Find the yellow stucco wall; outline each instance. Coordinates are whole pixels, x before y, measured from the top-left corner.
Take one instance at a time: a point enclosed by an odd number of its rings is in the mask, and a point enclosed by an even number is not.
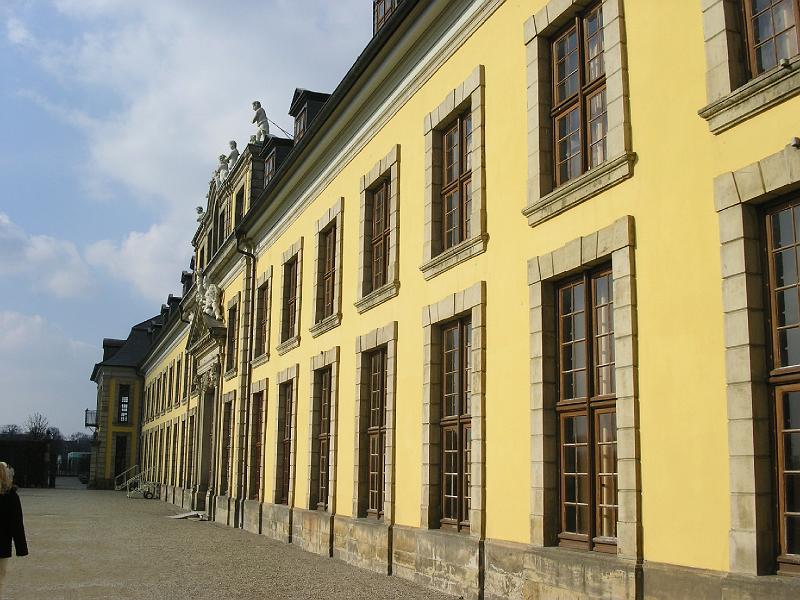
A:
[[[715,175],[749,164],[785,146],[790,136],[786,124],[794,121],[800,99],[787,101],[716,137],[696,112],[707,103],[702,25],[699,2],[640,0],[625,2],[632,140],[638,157],[633,178],[531,229],[521,211],[526,202],[527,164],[526,67],[521,25],[545,3],[508,0],[398,112],[257,260],[257,276],[273,266],[270,361],[254,369],[252,381],[268,378],[265,489],[269,501],[275,478],[276,374],[299,363],[295,505],[304,507],[307,499],[310,357],[340,345],[337,495],[337,513],[348,515],[352,511],[355,361],[355,337],[398,320],[396,414],[396,523],[419,526],[421,486],[422,348],[421,308],[484,279],[487,283],[486,469],[486,537],[525,543],[529,542],[530,487],[530,418],[527,260],[608,225],[623,215],[634,215],[636,230],[636,282],[638,305],[640,426],[645,560],[726,571],[728,564],[729,497],[727,423],[718,224],[711,187]],[[486,252],[426,282],[422,275],[424,160],[423,118],[479,64],[485,65],[485,125],[486,205],[490,240]],[[400,144],[400,296],[359,316],[354,307],[358,271],[359,179],[396,144]],[[342,281],[342,325],[316,338],[307,331],[313,320],[315,221],[340,197],[344,198]],[[301,346],[280,357],[281,254],[303,236]],[[243,289],[240,274],[224,290],[225,302]],[[239,377],[222,384],[223,393],[239,388]],[[180,345],[163,363],[184,350]],[[153,425],[175,416],[169,412]]]

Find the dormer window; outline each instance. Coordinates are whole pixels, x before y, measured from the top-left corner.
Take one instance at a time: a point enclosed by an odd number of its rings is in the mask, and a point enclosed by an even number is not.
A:
[[[295,119],[294,126],[295,124],[294,133],[294,140],[297,141],[302,137],[305,132],[307,125],[307,107],[303,107],[298,114]]]
[[[374,0],[373,5],[373,34],[376,34],[385,23],[397,7],[398,0]]]
[[[276,153],[273,149],[273,152],[265,160],[264,181],[265,188],[274,175],[276,170]]]

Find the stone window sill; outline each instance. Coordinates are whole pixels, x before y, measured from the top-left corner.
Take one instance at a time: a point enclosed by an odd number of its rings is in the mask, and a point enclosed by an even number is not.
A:
[[[264,364],[269,361],[269,353],[265,351],[258,356],[253,359],[251,363],[251,368],[255,368]]]
[[[354,305],[359,313],[361,314],[381,304],[398,295],[400,285],[398,281],[394,281],[383,285],[367,294],[355,302]]]
[[[333,329],[341,324],[342,317],[341,313],[335,313],[312,325],[309,329],[312,337],[316,337],[324,333]]]
[[[228,381],[236,377],[237,373],[237,369],[234,368],[227,371],[224,375],[224,381]]]
[[[423,273],[424,278],[428,280],[453,267],[473,257],[485,252],[488,239],[488,235],[484,233],[464,241],[451,248],[447,249],[420,266],[420,269]]]
[[[800,93],[800,55],[788,60],[785,66],[778,66],[756,77],[724,97],[699,110],[698,114],[709,123],[710,132],[718,134],[750,118],[755,115]]]
[[[633,176],[633,169],[637,154],[630,152],[613,159],[609,160],[561,186],[544,196],[537,203],[527,205],[522,212],[528,219],[528,223],[532,227],[551,218],[625,180]]]
[[[283,355],[293,349],[299,347],[300,343],[300,335],[295,335],[278,345],[276,349],[279,355]]]

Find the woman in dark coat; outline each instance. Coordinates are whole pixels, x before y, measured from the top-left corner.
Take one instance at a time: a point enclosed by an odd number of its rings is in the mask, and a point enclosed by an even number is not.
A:
[[[23,518],[20,500],[13,482],[13,471],[5,462],[0,462],[0,598],[2,598],[2,589],[8,560],[12,555],[12,541],[15,547],[17,556],[24,556],[28,554],[28,550],[24,531]]]

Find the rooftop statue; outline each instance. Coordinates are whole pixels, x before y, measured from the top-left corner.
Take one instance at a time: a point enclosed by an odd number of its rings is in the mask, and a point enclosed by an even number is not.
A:
[[[251,104],[255,113],[252,122],[256,124],[258,128],[256,138],[256,142],[263,142],[269,135],[269,125],[266,113],[259,101],[255,101]]]
[[[223,316],[221,304],[220,291],[218,286],[214,284],[209,284],[206,276],[201,274],[198,287],[198,299],[201,304],[204,313],[220,321],[223,319]]]
[[[219,157],[219,164],[217,169],[215,172],[217,183],[218,185],[222,183],[227,177],[229,169],[228,168],[228,157],[222,153]]]
[[[229,171],[233,169],[234,166],[238,160],[240,153],[238,150],[236,141],[232,140],[229,143],[229,145],[231,150],[228,156],[227,161]]]
[[[204,210],[202,206],[198,206],[196,207],[197,217],[197,221],[198,223],[202,222],[205,216],[205,214]]]

